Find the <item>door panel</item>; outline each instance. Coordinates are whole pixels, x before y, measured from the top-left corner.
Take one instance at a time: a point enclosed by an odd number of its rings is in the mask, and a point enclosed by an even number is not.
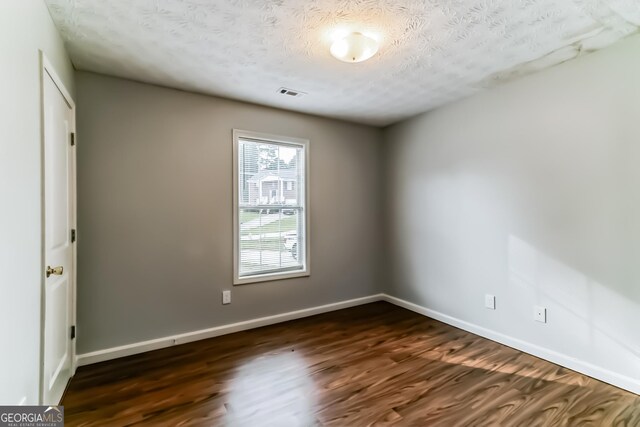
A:
[[[64,372],[69,361],[69,351],[67,343],[67,329],[63,326],[68,324],[68,316],[69,284],[67,279],[63,278],[56,283],[48,286],[46,298],[48,302],[48,306],[49,310],[45,313],[45,325],[56,325],[56,327],[45,328],[45,341],[49,344],[47,360],[51,363],[47,366],[48,377],[45,377],[45,385],[50,389],[54,388],[60,374]]]
[[[49,216],[47,224],[50,240],[46,243],[51,246],[46,249],[52,250],[60,249],[69,244],[69,196],[68,192],[70,181],[68,162],[70,155],[70,145],[66,143],[56,143],[55,140],[67,141],[70,133],[68,124],[65,117],[60,117],[60,112],[53,109],[49,113],[50,120],[48,124],[52,131],[53,146],[49,146],[45,154],[47,166],[47,183],[46,187],[50,196],[47,206]]]
[[[45,70],[43,78],[44,144],[44,199],[45,237],[44,246],[45,268],[62,267],[62,271],[58,271],[45,277],[44,297],[43,388],[42,392],[43,404],[58,404],[66,385],[72,374],[70,335],[74,262],[71,234],[74,213],[72,203],[74,187],[73,178],[73,154],[70,142],[70,134],[74,124],[73,108],[69,105],[49,74]]]

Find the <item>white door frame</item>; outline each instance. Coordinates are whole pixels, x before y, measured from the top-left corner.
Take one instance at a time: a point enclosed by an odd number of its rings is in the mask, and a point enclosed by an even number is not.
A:
[[[46,206],[45,191],[45,161],[44,157],[45,137],[45,129],[44,90],[45,78],[50,77],[71,108],[73,117],[71,129],[75,136],[76,130],[76,109],[75,102],[51,63],[43,52],[39,50],[40,62],[40,98],[41,118],[40,122],[41,140],[40,161],[41,167],[41,255],[40,270],[41,274],[40,347],[40,388],[39,399],[42,404],[44,389],[45,323],[45,288],[46,284],[45,277],[45,238],[46,234],[45,213]],[[71,290],[71,300],[69,317],[71,325],[76,325],[76,308],[77,257],[77,240],[72,245]],[[77,171],[76,150],[72,149],[71,178],[72,182],[71,201],[71,228],[77,230]],[[71,367],[71,374],[74,375],[77,367],[76,340],[71,338],[70,343]],[[77,138],[73,146],[77,146]]]

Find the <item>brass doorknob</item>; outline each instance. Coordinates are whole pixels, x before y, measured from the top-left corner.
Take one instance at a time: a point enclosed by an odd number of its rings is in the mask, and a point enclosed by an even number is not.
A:
[[[52,275],[62,275],[63,273],[63,266],[59,266],[52,268],[51,266],[47,266],[46,272],[46,276],[47,278],[51,276]]]

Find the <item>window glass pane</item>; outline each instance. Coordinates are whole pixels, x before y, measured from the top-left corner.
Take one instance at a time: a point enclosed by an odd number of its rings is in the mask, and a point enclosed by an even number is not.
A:
[[[279,208],[281,209],[241,209],[240,242],[240,276],[251,273],[272,271],[286,269],[301,269],[303,265],[301,261],[302,255],[299,235],[301,214],[298,209]]]
[[[304,147],[300,145],[281,144],[264,141],[240,139],[238,145],[238,178],[239,204],[238,208],[239,222],[239,276],[244,277],[259,274],[303,270],[305,265],[304,240],[305,229],[304,218]]]

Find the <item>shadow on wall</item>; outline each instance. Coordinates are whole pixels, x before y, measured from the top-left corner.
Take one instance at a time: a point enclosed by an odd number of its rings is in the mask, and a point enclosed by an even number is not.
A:
[[[635,379],[640,378],[640,329],[638,325],[640,306],[635,301],[620,295],[609,288],[578,271],[550,257],[522,239],[512,235],[509,238],[509,289],[514,300],[523,302],[532,301],[547,308],[549,326],[554,328],[554,338],[545,333],[544,340],[552,338],[558,340],[557,345],[570,355],[591,354],[601,364],[615,370],[617,364],[623,363],[627,366],[635,366]],[[544,335],[544,329],[539,332]]]

